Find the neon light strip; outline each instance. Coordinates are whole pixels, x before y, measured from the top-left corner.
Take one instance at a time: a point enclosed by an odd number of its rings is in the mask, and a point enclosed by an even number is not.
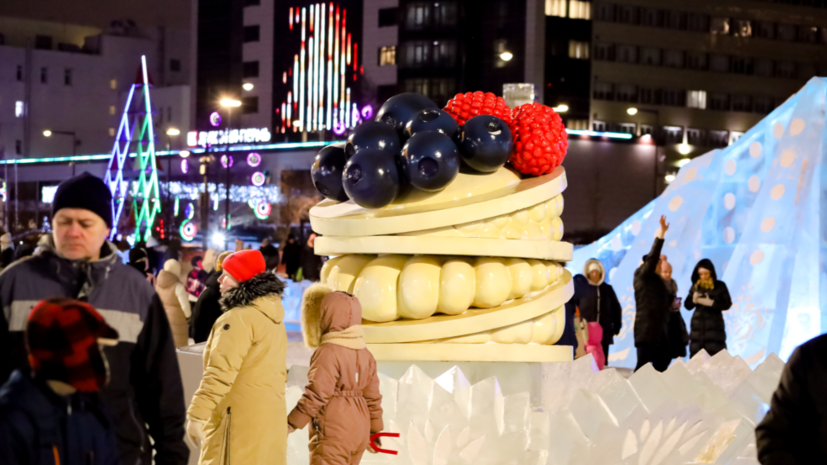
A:
[[[322,4],[320,16],[321,18],[321,25],[320,29],[321,33],[320,40],[320,51],[319,55],[320,59],[320,67],[319,92],[320,96],[319,107],[319,117],[321,129],[324,129],[330,126],[325,126],[324,99],[326,95],[324,92],[325,74],[325,68],[327,61],[325,58],[325,51],[326,13],[326,4]]]
[[[570,135],[579,135],[597,137],[602,137],[618,139],[623,139],[628,140],[634,137],[630,134],[626,133],[606,132],[600,132],[581,130],[574,130],[566,129],[566,132]]]
[[[320,41],[318,36],[320,17],[320,9],[318,4],[314,8],[315,13],[316,31],[314,34],[314,42],[315,46],[314,53],[314,61],[313,65],[314,69],[314,82],[313,86],[314,92],[314,100],[313,104],[314,112],[314,130],[321,130],[322,123],[319,119],[319,111],[318,113],[319,102],[322,97],[320,90]]]
[[[332,67],[333,47],[333,40],[334,36],[333,31],[333,8],[331,2],[328,14],[328,38],[327,71],[327,128],[332,129],[333,127],[332,94],[332,81],[333,71]]]

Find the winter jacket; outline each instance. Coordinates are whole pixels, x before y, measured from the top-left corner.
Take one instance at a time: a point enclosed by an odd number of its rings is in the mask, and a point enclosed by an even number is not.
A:
[[[187,412],[189,417],[207,422],[199,461],[199,465],[286,465],[287,433],[285,395],[287,340],[281,296],[285,285],[272,273],[263,273],[242,283],[236,288],[226,292],[220,301],[225,312],[217,321],[210,335],[203,355],[204,375]]]
[[[302,253],[302,270],[303,278],[312,282],[318,282],[320,279],[320,274],[323,263],[322,257],[315,254],[313,247],[305,246]]]
[[[122,264],[111,243],[105,243],[99,260],[91,262],[71,261],[56,254],[50,235],[39,252],[30,258],[17,262],[0,274],[0,303],[4,310],[0,316],[0,382],[5,382],[13,369],[29,370],[24,341],[24,331],[28,316],[36,303],[48,298],[69,297],[85,301],[92,305],[120,335],[119,345],[104,348],[111,372],[110,383],[100,394],[109,418],[113,417],[121,462],[130,465],[151,465],[154,450],[156,465],[186,464],[190,453],[184,439],[185,406],[181,377],[169,324],[161,302],[154,290],[134,269]]]
[[[0,390],[0,463],[6,465],[119,465],[115,436],[111,425],[101,409],[97,395],[80,393],[65,397],[58,396],[43,382],[32,379],[19,370],[15,370],[8,382]]]
[[[620,333],[622,325],[622,309],[611,285],[605,283],[605,269],[600,261],[593,259],[587,261],[584,267],[584,274],[574,276],[574,282],[575,292],[572,300],[580,310],[580,316],[590,322],[598,322],[602,327],[602,343],[613,344],[613,337]],[[586,276],[588,268],[592,263],[596,263],[600,268],[602,276],[599,283],[593,285]]]
[[[678,291],[677,283],[672,279],[667,283],[667,288],[669,292],[670,300],[673,304],[670,308],[667,333],[668,335],[668,347],[670,358],[678,358],[686,356],[687,353],[686,348],[689,342],[689,338],[686,325],[679,308],[675,309],[674,304]]]
[[[190,314],[190,304],[186,290],[184,286],[180,281],[179,277],[167,271],[162,269],[157,277],[156,290],[161,300],[168,318],[176,347],[183,347],[188,345],[189,332],[187,319]]]
[[[759,462],[763,465],[803,465],[827,463],[827,398],[824,394],[827,389],[827,335],[821,335],[799,346],[790,357],[784,369],[779,385],[772,398],[770,410],[756,429],[756,441]]]
[[[279,265],[279,258],[278,249],[273,246],[269,244],[260,248],[260,252],[261,252],[265,259],[266,265],[266,269],[271,272],[276,270]]]
[[[603,370],[606,360],[606,355],[603,350],[602,341],[604,338],[602,326],[596,322],[588,323],[588,328],[589,340],[586,345],[585,351],[592,354],[599,370]]]
[[[564,331],[561,337],[554,345],[571,346],[573,355],[577,352],[578,345],[574,323],[575,315],[577,311],[577,307],[571,299],[565,305]]]
[[[334,292],[327,286],[319,284],[309,287],[304,295],[302,307],[302,326],[306,344],[311,347],[317,347],[312,357],[307,386],[304,394],[288,417],[288,424],[299,430],[310,422],[310,465],[345,464],[358,464],[369,443],[370,435],[380,432],[383,428],[381,401],[376,361],[370,352],[365,348],[361,330],[362,312],[358,299],[342,292]]]
[[[0,268],[4,268],[10,265],[14,260],[15,251],[13,247],[8,247],[0,252]]]
[[[667,330],[670,308],[672,303],[665,283],[661,276],[657,273],[657,269],[664,240],[656,237],[649,254],[644,257],[643,264],[635,271],[633,284],[635,293],[636,309],[634,328],[635,342],[636,347],[643,344],[662,346],[667,343]]]
[[[722,281],[718,281],[714,266],[710,260],[704,258],[696,266],[692,274],[692,282],[697,283],[699,279],[698,269],[702,267],[710,271],[714,286],[713,290],[698,289],[697,284],[693,284],[684,303],[686,310],[695,310],[691,320],[690,343],[690,355],[693,356],[703,348],[711,355],[715,354],[726,348],[726,337],[725,324],[722,312],[728,310],[732,305],[730,295],[726,286]],[[694,303],[693,296],[696,291],[712,299],[714,304],[710,307]]]
[[[221,272],[216,271],[211,274],[206,283],[205,289],[199,297],[193,308],[190,324],[190,335],[196,343],[206,342],[216,321],[223,313],[219,301],[221,297],[220,292],[220,285],[218,280],[221,275]]]
[[[285,269],[288,276],[294,277],[301,265],[302,259],[302,247],[295,241],[292,243],[286,243],[282,255],[282,260],[285,264]]]

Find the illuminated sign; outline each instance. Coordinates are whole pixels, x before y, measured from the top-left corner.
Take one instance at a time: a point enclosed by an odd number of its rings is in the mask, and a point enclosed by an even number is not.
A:
[[[244,143],[253,143],[270,142],[272,135],[268,128],[250,128],[248,129],[231,129],[204,131],[189,131],[187,137],[187,143],[189,147],[197,147],[195,146],[207,147],[215,145],[228,145]]]

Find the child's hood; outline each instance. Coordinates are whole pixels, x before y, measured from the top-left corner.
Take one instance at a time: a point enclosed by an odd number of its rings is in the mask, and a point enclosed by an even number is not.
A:
[[[313,348],[319,346],[323,335],[332,332],[341,332],[353,326],[361,324],[362,316],[361,306],[357,298],[346,293],[333,291],[329,286],[319,283],[311,286],[305,291],[302,301],[302,327],[305,343],[309,347]]]

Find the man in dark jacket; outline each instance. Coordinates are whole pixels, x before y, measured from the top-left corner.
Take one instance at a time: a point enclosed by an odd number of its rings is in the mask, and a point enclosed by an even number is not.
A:
[[[581,317],[588,322],[596,322],[600,324],[603,330],[602,347],[608,362],[609,347],[613,342],[613,338],[620,333],[622,325],[622,309],[612,287],[605,282],[605,268],[599,260],[589,259],[584,266],[584,273],[576,275],[573,279],[575,291],[571,301],[579,308]]]
[[[822,335],[803,344],[794,351],[784,369],[780,383],[772,398],[770,410],[756,429],[756,440],[759,461],[763,465],[794,465],[827,464],[827,396],[824,395],[827,390],[827,335]]]
[[[323,260],[321,256],[316,255],[314,250],[315,240],[317,236],[316,233],[311,233],[309,236],[302,253],[302,270],[303,278],[312,282],[316,282],[320,280],[320,275],[323,264]]]
[[[667,335],[668,321],[671,303],[670,294],[664,281],[658,273],[658,266],[666,232],[669,227],[664,216],[660,217],[660,226],[656,233],[656,237],[651,250],[648,255],[643,257],[643,262],[635,272],[633,284],[635,293],[636,311],[634,327],[635,345],[637,349],[637,370],[648,363],[652,363],[655,369],[662,372],[667,369],[671,359],[667,347],[668,342]]]
[[[288,238],[284,247],[282,256],[282,260],[285,265],[286,273],[290,279],[295,281],[296,274],[301,266],[302,252],[302,247],[297,242],[293,234],[289,234]]]
[[[108,369],[102,347],[117,345],[119,335],[90,305],[71,299],[54,299],[37,304],[29,319],[26,330],[27,348],[32,364],[31,372],[16,370],[0,390],[0,463],[7,465],[31,465],[51,463],[67,465],[119,465],[119,460],[112,426],[101,408],[97,393],[108,381]]]
[[[215,322],[223,313],[219,301],[221,297],[219,279],[223,271],[222,265],[224,259],[233,252],[224,252],[217,258],[214,271],[210,275],[206,283],[205,289],[199,297],[193,308],[190,329],[190,335],[196,343],[205,342],[209,337]]]
[[[714,355],[726,348],[726,337],[725,324],[722,312],[728,310],[732,305],[731,298],[726,285],[722,281],[718,281],[714,266],[709,259],[702,259],[696,266],[692,274],[692,280],[693,284],[685,301],[685,309],[690,310],[695,309],[691,322],[689,340],[690,338],[690,358],[702,349],[706,350],[709,355]]]
[[[0,382],[5,382],[14,369],[28,370],[23,330],[32,307],[39,301],[60,297],[76,298],[93,306],[119,334],[119,345],[104,349],[111,371],[111,381],[100,393],[109,417],[117,420],[115,425],[121,464],[148,465],[154,463],[160,465],[182,465],[188,462],[189,451],[184,441],[185,408],[182,382],[171,330],[162,303],[152,287],[142,276],[121,262],[112,243],[107,241],[112,223],[110,191],[103,181],[87,173],[65,181],[58,187],[53,204],[53,233],[47,237],[37,254],[6,269],[0,276],[0,304],[5,310],[0,315]]]
[[[260,250],[265,259],[266,267],[267,270],[275,273],[279,265],[279,258],[278,249],[273,246],[269,238],[264,238]]]

